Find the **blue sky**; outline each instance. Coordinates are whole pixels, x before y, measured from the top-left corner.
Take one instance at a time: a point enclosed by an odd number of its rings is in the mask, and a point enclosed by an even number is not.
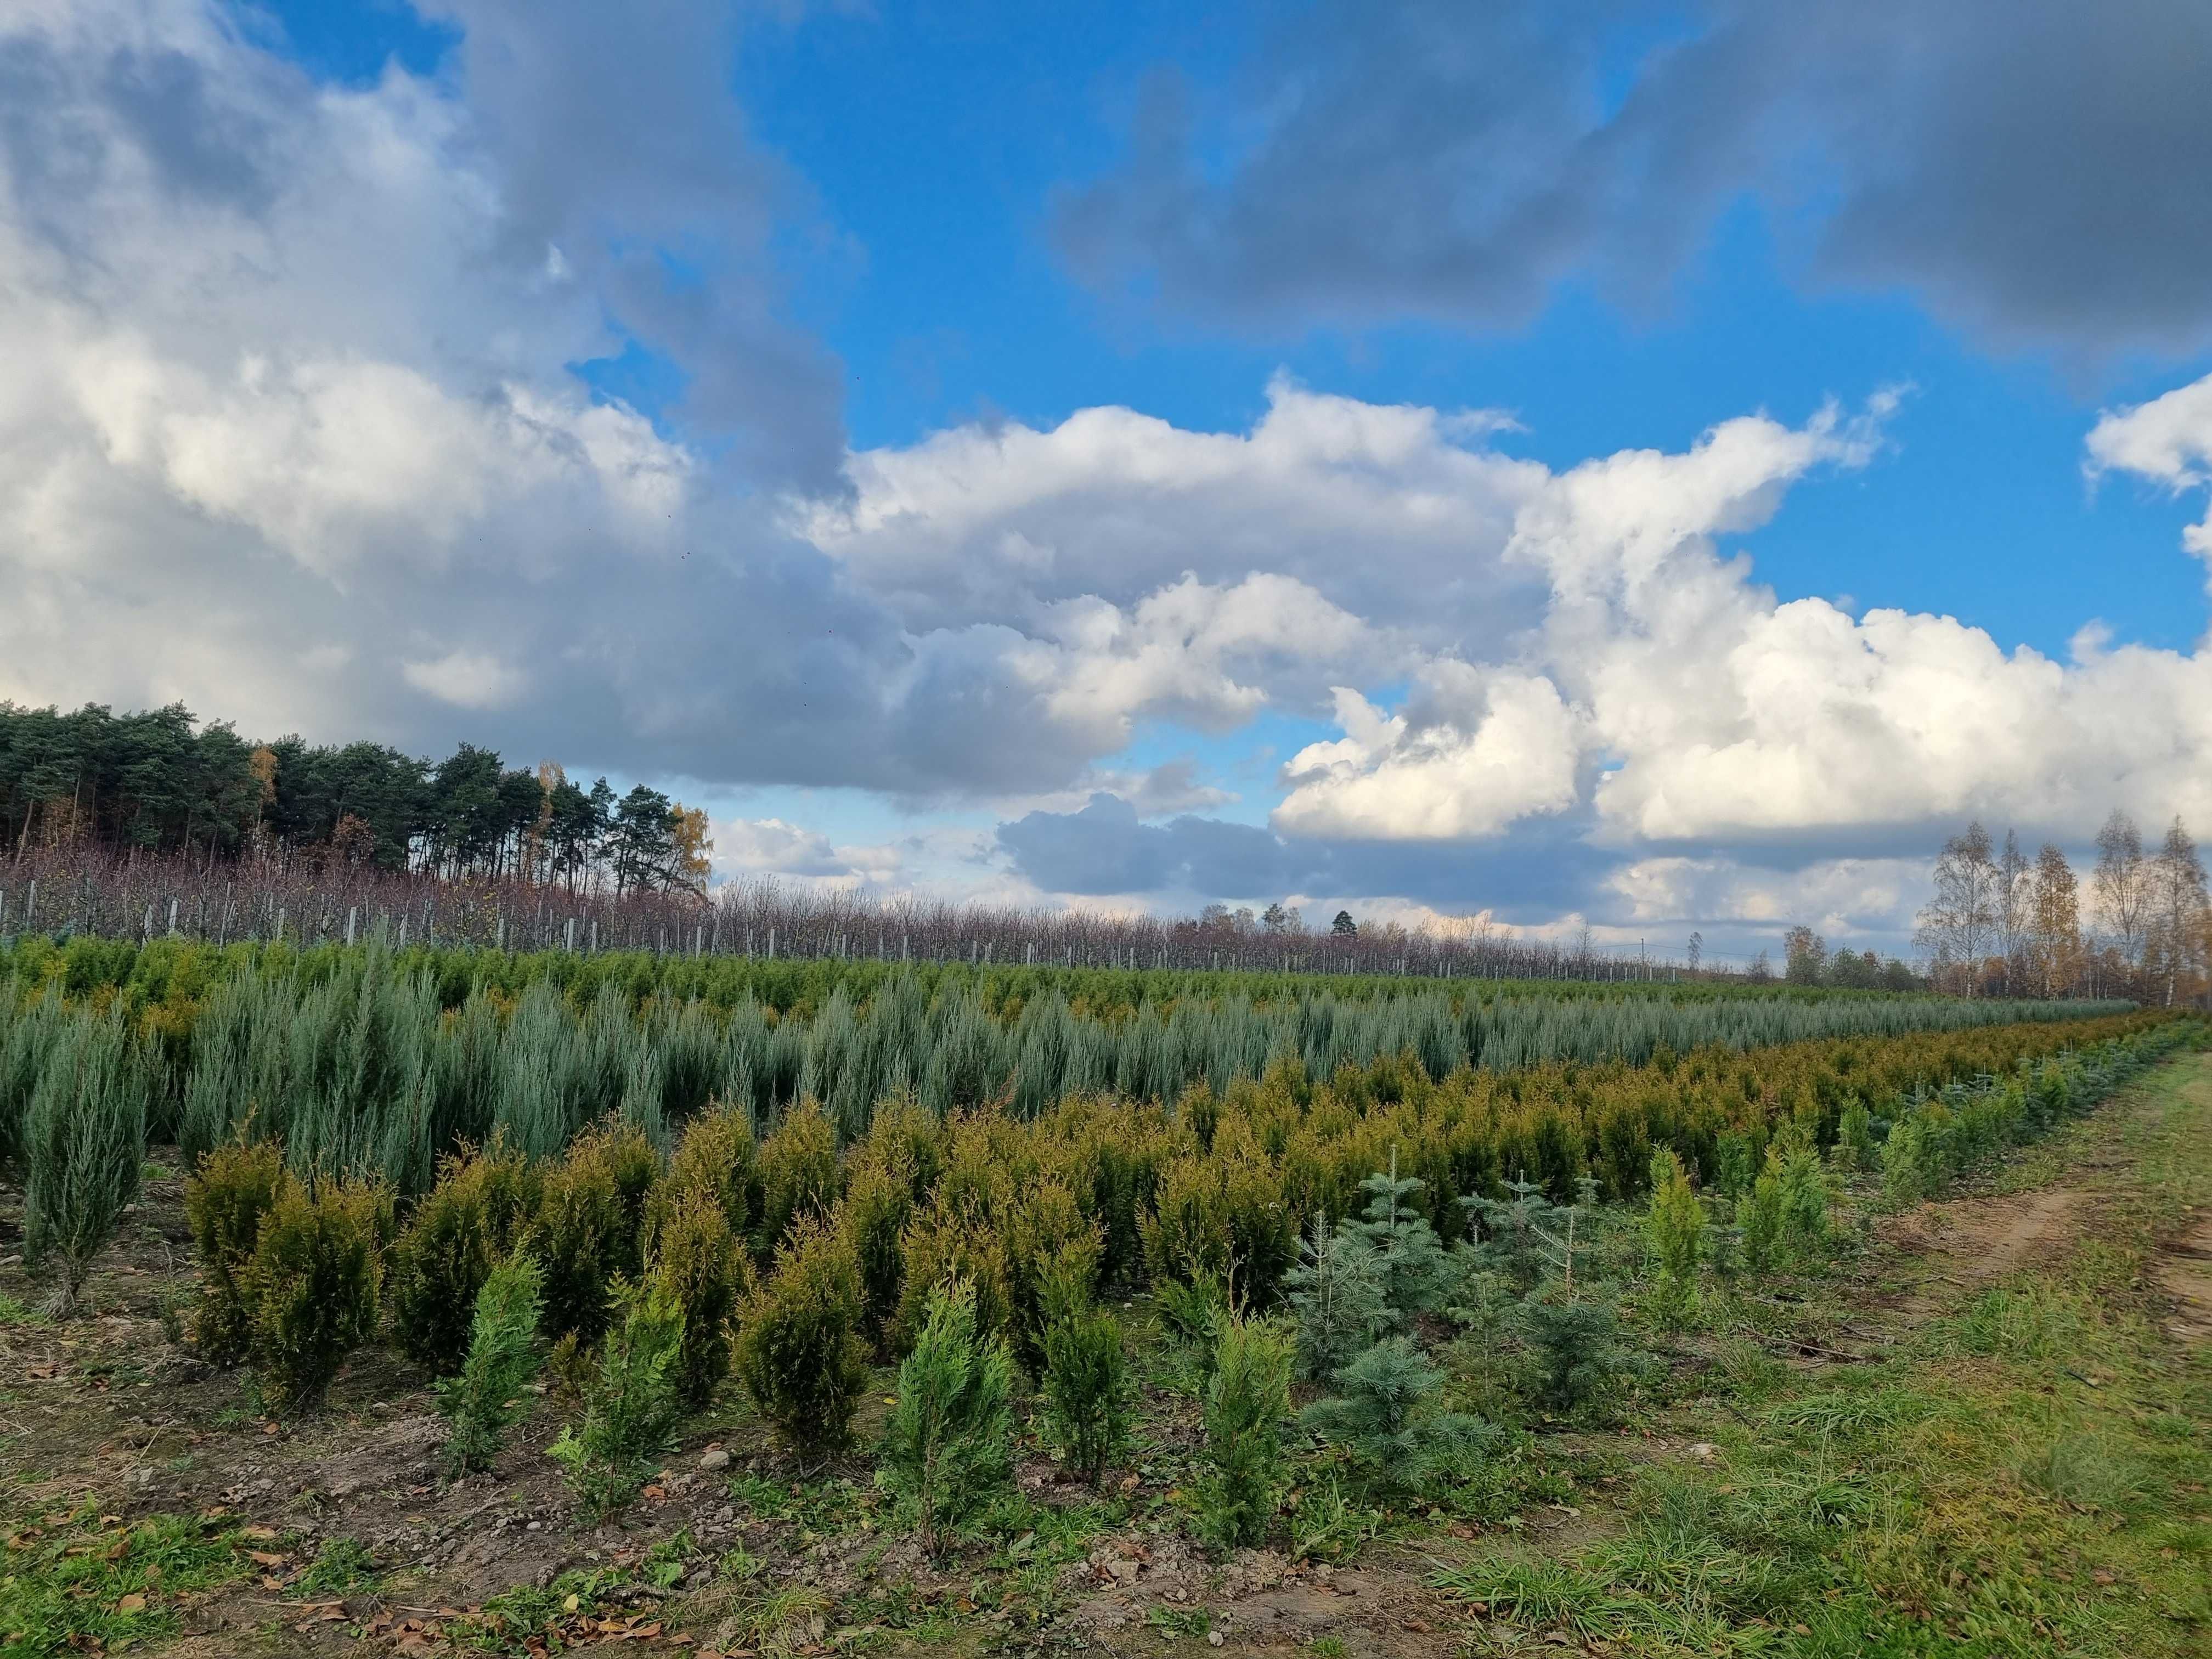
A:
[[[2106,810],[2206,816],[2206,560],[2188,545],[2212,448],[2210,236],[2212,34],[2192,7],[2006,8],[2015,49],[1992,60],[1972,4],[1939,15],[1891,0],[1800,28],[1735,5],[1562,6],[662,6],[624,26],[581,2],[100,0],[68,24],[0,25],[9,84],[52,106],[6,137],[12,328],[67,343],[40,360],[69,434],[0,481],[34,545],[17,576],[49,628],[108,595],[204,624],[192,646],[125,627],[69,662],[24,648],[0,693],[32,701],[185,699],[244,725],[439,746],[460,737],[672,787],[714,811],[726,872],[1031,902],[1187,908],[1250,871],[1310,904],[1758,945],[1796,919],[1887,949],[1905,942],[1928,850],[1971,814],[2080,850]],[[42,205],[72,165],[98,211],[72,229]],[[61,486],[109,468],[108,508]]]

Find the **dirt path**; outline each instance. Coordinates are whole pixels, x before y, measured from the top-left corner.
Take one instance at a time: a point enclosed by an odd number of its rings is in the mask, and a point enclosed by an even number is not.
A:
[[[2037,1192],[1949,1200],[1925,1205],[1902,1217],[1886,1233],[1886,1243],[1925,1259],[1932,1271],[1899,1305],[1911,1317],[1923,1318],[1964,1293],[1976,1291],[2062,1249],[2075,1235],[2077,1221],[2091,1196],[2076,1188],[2053,1188]]]
[[[2212,1215],[2199,1218],[2192,1229],[2168,1248],[2160,1260],[2159,1277],[2162,1287],[2174,1300],[2176,1306],[2164,1326],[2168,1335],[2186,1346],[2198,1346],[2212,1340]]]

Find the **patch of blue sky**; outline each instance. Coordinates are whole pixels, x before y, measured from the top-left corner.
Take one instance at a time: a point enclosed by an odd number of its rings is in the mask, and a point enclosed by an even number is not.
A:
[[[460,37],[460,31],[442,21],[425,19],[404,0],[253,0],[253,4],[236,6],[234,12],[251,36],[291,58],[318,80],[355,86],[376,82],[393,61],[410,73],[424,76],[435,71]]]
[[[679,436],[670,415],[683,398],[691,378],[672,357],[649,349],[634,338],[625,338],[620,350],[610,356],[570,362],[564,367],[586,387],[596,401],[624,405],[647,418],[664,438]]]

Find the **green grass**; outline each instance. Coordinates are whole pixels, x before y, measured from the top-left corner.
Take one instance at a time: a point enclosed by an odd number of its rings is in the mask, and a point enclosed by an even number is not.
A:
[[[1213,1627],[1211,1612],[1204,1607],[1178,1607],[1155,1603],[1146,1610],[1146,1626],[1168,1635],[1204,1638]]]
[[[10,1295],[0,1291],[0,1328],[40,1328],[51,1323],[47,1317]]]
[[[338,1537],[326,1540],[314,1559],[291,1587],[297,1595],[315,1599],[338,1597],[352,1592],[375,1588],[382,1580],[369,1548],[353,1538]]]
[[[1723,1398],[1678,1412],[1668,1429],[1718,1447],[1711,1464],[1672,1461],[1648,1468],[1634,1484],[1623,1533],[1560,1557],[1498,1553],[1439,1571],[1437,1586],[1488,1613],[1498,1651],[1552,1632],[1639,1655],[1929,1656],[2105,1655],[2115,1659],[2182,1659],[2212,1650],[2212,1360],[2176,1349],[2150,1319],[2142,1291],[2159,1238],[2212,1192],[2212,1062],[2198,1055],[2159,1069],[2128,1095],[2024,1160],[2051,1177],[2124,1153],[2122,1170],[2100,1175],[2075,1250],[1974,1295],[1875,1364],[1808,1375],[1728,1347],[1714,1376]]]
[[[116,1652],[128,1647],[150,1647],[179,1632],[180,1600],[228,1583],[247,1571],[234,1532],[210,1522],[186,1516],[157,1516],[131,1524],[88,1511],[11,1527],[0,1570],[0,1659],[39,1659],[70,1651]]]
[[[566,1650],[557,1633],[571,1619],[599,1613],[607,1594],[627,1582],[627,1575],[617,1570],[563,1572],[544,1589],[521,1585],[486,1601],[481,1607],[446,1626],[446,1638],[462,1652],[519,1656]]]

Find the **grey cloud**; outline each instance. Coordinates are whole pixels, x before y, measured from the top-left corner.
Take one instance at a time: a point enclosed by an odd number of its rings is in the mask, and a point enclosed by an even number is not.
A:
[[[1127,797],[1141,817],[1155,817],[1224,805],[1235,798],[1231,793],[1200,781],[1196,761],[1186,757],[1163,763],[1134,779]]]
[[[438,81],[395,77],[330,97],[198,4],[86,0],[0,23],[0,696],[36,702],[185,703],[252,732],[373,738],[430,752],[465,737],[524,757],[700,781],[845,785],[921,798],[1067,787],[1099,757],[1097,732],[1071,727],[1006,659],[1027,642],[1012,629],[911,629],[822,553],[772,522],[772,487],[817,477],[842,455],[828,358],[780,320],[764,250],[787,191],[751,149],[720,79],[730,38],[726,15],[690,8],[663,31],[595,7],[570,20],[470,0],[449,14],[471,32]],[[591,405],[564,366],[610,346],[602,307],[673,319],[659,343],[695,374],[707,442],[677,443],[627,411]],[[711,441],[722,417],[772,436],[771,454]],[[568,249],[568,279],[545,270],[547,239]],[[689,264],[680,282],[641,242]]]
[[[1158,825],[1143,823],[1129,801],[1102,792],[1076,813],[1033,812],[999,826],[997,844],[1019,873],[1046,891],[1086,896],[1168,895],[1243,902],[1302,893],[1396,898],[1452,909],[1492,908],[1504,921],[1534,924],[1601,902],[1602,876],[1620,860],[1580,840],[1585,824],[1530,823],[1480,845],[1395,842],[1329,842],[1280,836],[1266,829],[1189,814]]]
[[[1188,91],[1164,76],[1141,103],[1121,168],[1063,198],[1054,220],[1059,246],[1090,281],[1155,292],[1168,307],[1261,328],[1418,317],[1486,327],[1526,321],[1563,280],[1583,277],[1638,306],[1659,302],[1731,201],[1757,196],[1811,282],[1918,289],[1941,313],[2009,343],[2188,352],[2212,339],[2212,12],[2194,0],[2029,0],[1937,6],[1891,0],[1842,7],[1705,0],[1671,19],[1630,4],[1333,0],[1285,27],[1224,109],[1195,118]]]
[[[268,123],[223,97],[199,61],[176,50],[126,51],[113,53],[103,76],[106,96],[133,140],[166,186],[251,214],[266,210],[276,191],[267,167]]]
[[[775,483],[823,492],[838,489],[843,445],[841,368],[825,348],[783,319],[773,241],[781,228],[814,212],[805,183],[754,142],[729,88],[742,9],[724,0],[636,9],[586,0],[418,0],[417,9],[463,30],[452,67],[504,186],[504,244],[510,258],[534,267],[552,244],[604,295],[622,327],[677,364],[687,378],[679,416],[689,427],[734,440],[749,470]]]

